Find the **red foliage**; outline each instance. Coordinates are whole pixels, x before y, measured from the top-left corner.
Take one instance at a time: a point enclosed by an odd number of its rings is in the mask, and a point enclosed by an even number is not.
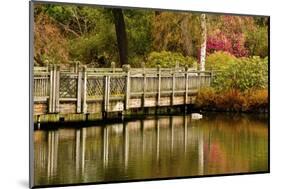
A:
[[[241,33],[232,33],[232,35],[226,35],[222,32],[218,32],[210,36],[208,36],[207,43],[207,53],[212,53],[216,51],[224,51],[228,52],[237,57],[243,57],[248,55],[248,51],[245,47],[245,38],[243,34]]]

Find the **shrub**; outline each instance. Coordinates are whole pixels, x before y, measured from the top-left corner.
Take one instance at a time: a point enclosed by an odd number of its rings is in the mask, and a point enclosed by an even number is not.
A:
[[[160,52],[151,52],[148,56],[147,62],[147,66],[152,67],[157,67],[157,65],[160,65],[162,67],[172,67],[176,66],[177,62],[181,67],[189,66],[190,67],[196,64],[196,59],[195,59],[191,57],[186,57],[181,54],[182,53],[178,53],[167,51],[162,51]]]
[[[219,51],[217,52],[216,52],[207,56],[206,61],[206,70],[222,70],[226,68],[226,66],[234,61],[236,61],[237,58],[229,53],[227,52]]]
[[[206,88],[202,88],[199,92],[196,99],[196,104],[198,107],[202,107],[206,108],[211,109],[216,107],[216,98],[217,100],[216,91],[213,89],[215,88],[207,87]]]
[[[253,89],[243,92],[235,89],[224,91],[219,91],[221,92],[216,91],[212,88],[202,88],[198,94],[195,105],[199,108],[210,110],[226,111],[241,112],[264,112],[268,111],[268,89]]]
[[[251,89],[262,89],[267,88],[268,82],[268,58],[252,57],[250,58],[236,58],[232,61],[228,61],[224,66],[218,66],[222,69],[218,72],[216,72],[216,75],[213,80],[212,85],[214,88],[220,91],[223,90],[236,89],[241,91],[245,91]]]
[[[258,26],[258,27],[253,30],[246,33],[246,42],[245,44],[249,51],[252,55],[257,55],[263,57],[269,56],[268,55],[268,30],[267,26],[265,27]]]
[[[237,57],[243,57],[248,55],[248,51],[245,47],[245,38],[244,34],[240,33],[236,33],[231,35],[227,35],[221,32],[217,33],[215,33],[215,34],[208,37],[207,42],[207,53],[213,53],[217,51],[225,51]]]
[[[252,110],[259,111],[268,110],[268,89],[266,88],[267,89],[252,90],[248,91],[246,95],[247,95],[247,100],[248,98],[247,104],[247,108],[248,110]]]
[[[40,14],[36,16],[34,27],[34,56],[35,64],[43,66],[47,60],[51,63],[67,63],[69,60],[69,55],[67,45],[67,41],[64,36],[63,33],[58,25],[48,16],[44,14],[40,13]]]

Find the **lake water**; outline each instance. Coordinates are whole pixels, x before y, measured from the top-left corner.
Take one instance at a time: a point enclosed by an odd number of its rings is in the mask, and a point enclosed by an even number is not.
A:
[[[118,123],[83,127],[83,123],[78,123],[76,128],[62,128],[54,130],[38,130],[34,132],[35,185],[50,185],[130,180],[178,177],[253,172],[268,172],[268,124],[267,117],[248,115],[234,115],[222,113],[215,114],[205,114],[202,120],[191,120],[190,115],[149,117]]]

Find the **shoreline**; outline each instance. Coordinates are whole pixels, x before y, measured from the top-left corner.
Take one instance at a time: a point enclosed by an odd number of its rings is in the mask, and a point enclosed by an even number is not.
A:
[[[67,128],[76,128],[92,126],[99,126],[104,124],[117,123],[121,123],[136,120],[140,120],[154,117],[173,116],[177,115],[180,116],[191,116],[192,113],[198,113],[203,114],[203,120],[204,118],[204,114],[213,115],[217,114],[232,115],[234,116],[239,115],[249,115],[266,117],[270,115],[268,111],[259,111],[261,112],[253,111],[229,111],[214,109],[202,109],[191,107],[186,108],[185,106],[180,106],[178,107],[172,107],[174,108],[166,107],[162,107],[160,112],[158,108],[158,112],[157,114],[155,108],[150,108],[147,110],[142,109],[138,111],[133,112],[131,111],[124,114],[120,114],[120,112],[113,112],[107,115],[107,118],[103,118],[101,113],[99,114],[91,114],[87,115],[83,114],[67,114],[69,115],[51,114],[41,115],[41,119],[40,122],[34,119],[34,130],[42,129],[46,129],[46,130],[50,129]]]

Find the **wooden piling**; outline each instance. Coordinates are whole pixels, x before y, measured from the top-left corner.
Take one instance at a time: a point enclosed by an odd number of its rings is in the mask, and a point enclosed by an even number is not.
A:
[[[172,89],[171,102],[172,107],[174,104],[175,90],[175,80],[176,68],[175,66],[174,71],[172,74]]]
[[[130,75],[130,67],[129,65],[125,65],[124,67],[123,65],[123,69],[126,73],[126,82],[125,91],[126,89],[125,96],[125,108],[123,109],[128,110],[129,108],[130,92],[130,78],[131,80]]]
[[[188,86],[189,88],[188,84],[189,80],[188,82],[188,67],[186,67],[185,70],[185,104],[188,104]]]
[[[83,112],[84,114],[87,113],[87,68],[85,65],[83,68],[83,99],[82,97],[83,103]]]
[[[161,68],[159,64],[157,68],[158,74],[158,90],[157,101],[157,105],[160,106],[161,100],[160,102],[161,96]]]
[[[55,87],[56,85],[55,94],[55,108],[54,112],[57,113],[59,113],[60,110],[59,109],[60,91],[60,67],[58,64],[56,67],[56,74]]]
[[[104,104],[103,108],[103,112],[106,112],[107,110],[107,98],[108,84],[108,79],[107,78],[109,77],[105,76],[104,77],[104,93],[103,97],[104,95],[104,100],[103,104]]]
[[[53,80],[53,95],[52,93],[53,97],[52,108],[53,106],[52,112],[55,113],[56,112],[55,108],[57,107],[55,107],[56,101],[56,97],[57,83],[56,85],[57,79],[57,74],[56,65],[54,65],[54,69]]]
[[[80,71],[78,72],[77,85],[77,113],[81,113],[81,103],[82,93],[81,95],[82,91],[82,72]]]
[[[147,81],[146,77],[145,68],[143,68],[143,88],[142,103],[142,107],[145,107],[145,103],[146,89]]]
[[[49,98],[49,113],[53,113],[53,77],[54,73],[53,75],[54,70],[53,66],[50,66],[50,74],[49,79],[50,83]]]
[[[111,62],[111,65],[112,73],[116,73],[115,72],[116,69],[114,68],[116,68],[115,63],[116,62]]]

